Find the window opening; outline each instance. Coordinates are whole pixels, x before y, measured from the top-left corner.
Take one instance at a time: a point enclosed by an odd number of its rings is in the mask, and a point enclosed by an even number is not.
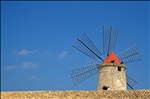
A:
[[[121,67],[118,67],[118,71],[121,71]]]
[[[103,86],[102,90],[103,89],[104,90],[108,90],[109,86]]]

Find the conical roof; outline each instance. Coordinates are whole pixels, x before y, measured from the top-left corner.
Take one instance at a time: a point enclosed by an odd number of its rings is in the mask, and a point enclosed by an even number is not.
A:
[[[119,59],[118,60],[117,56],[112,52],[111,51],[107,58],[103,61],[103,64],[106,64],[112,62],[110,61],[114,61],[114,63],[119,64],[121,63]]]

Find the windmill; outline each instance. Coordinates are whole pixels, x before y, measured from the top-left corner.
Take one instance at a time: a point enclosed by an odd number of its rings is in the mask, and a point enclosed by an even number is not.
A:
[[[127,88],[134,89],[133,87],[137,82],[130,77],[126,75],[126,67],[124,64],[142,60],[141,59],[141,57],[137,48],[136,45],[134,45],[127,49],[117,55],[115,55],[114,50],[119,31],[118,29],[115,29],[111,27],[104,27],[103,25],[103,54],[106,55],[106,59],[102,59],[101,56],[102,54],[98,49],[92,42],[84,32],[76,41],[72,46],[76,49],[80,51],[91,58],[98,62],[97,64],[94,64],[83,66],[72,68],[70,70],[71,78],[73,81],[74,85],[77,85],[84,81],[95,74],[98,73],[98,79],[97,86],[97,90],[126,90]],[[101,61],[101,63],[100,63],[97,61]]]

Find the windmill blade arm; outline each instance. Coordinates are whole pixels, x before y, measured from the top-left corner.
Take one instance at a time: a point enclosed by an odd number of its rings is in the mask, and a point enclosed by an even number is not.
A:
[[[137,82],[132,78],[127,75],[126,74],[127,79],[128,79],[137,84]]]
[[[81,43],[91,52],[97,57],[101,60],[103,61],[103,59],[99,56],[92,50],[85,44],[79,39],[76,39]]]
[[[99,69],[97,64],[93,64],[91,65],[83,66],[70,69],[71,78],[73,81],[74,85],[77,85],[90,77],[97,73]]]
[[[84,32],[80,38],[77,38],[77,39],[76,43],[72,45],[73,47],[85,54],[93,59],[97,61],[100,59],[102,62],[103,60],[100,56],[102,55],[100,51],[98,49],[91,41],[86,35]]]
[[[115,47],[117,38],[118,36],[119,30],[118,29],[114,29],[111,27],[104,27],[103,25],[103,50],[104,54],[108,54],[107,55],[111,52],[113,52]]]
[[[129,88],[132,89],[135,84],[137,84],[137,82],[130,77],[126,75],[127,78],[126,79],[128,84],[128,88]],[[130,85],[130,86],[129,87],[129,85]],[[132,87],[132,88],[131,88],[131,87]]]
[[[140,53],[139,53],[137,48],[136,45],[133,45],[133,46],[118,54],[117,57],[124,63],[128,63],[138,61],[142,60],[141,59]]]
[[[128,82],[127,85],[130,89],[134,90],[134,89]]]
[[[119,59],[122,60],[128,58],[132,56],[140,54],[138,53],[140,52],[136,52],[122,57]]]
[[[83,53],[96,61],[98,61],[96,60],[98,59],[93,56],[89,54],[91,53],[88,53],[77,47],[73,45],[71,46]]]
[[[98,68],[99,67],[94,67],[96,68],[93,68],[89,70],[84,71],[71,77],[71,79],[72,79],[81,75],[83,75],[94,70]]]

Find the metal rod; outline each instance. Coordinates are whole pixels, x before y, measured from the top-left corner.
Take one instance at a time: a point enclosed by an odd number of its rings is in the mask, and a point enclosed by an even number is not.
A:
[[[123,51],[116,56],[118,56],[123,53],[132,48],[135,46],[136,46],[136,44],[127,49]]]
[[[127,75],[126,74],[127,77],[136,83],[138,83],[136,81]]]
[[[105,38],[104,33],[105,33],[104,30],[105,29],[103,25],[103,52],[105,55],[105,41],[104,36]]]
[[[112,31],[112,27],[110,27],[110,33],[108,46],[108,50],[107,55],[109,54],[110,50],[110,44]]]
[[[117,55],[118,58],[122,61],[124,62],[122,63],[127,63],[136,61],[140,61],[141,59],[141,57],[136,46],[137,45],[133,45],[133,46],[125,50]]]
[[[71,79],[81,75],[91,71],[97,69],[97,68],[97,67],[90,70],[85,71],[76,75],[71,77]]]
[[[128,87],[129,86],[133,91],[134,89],[131,85],[127,83]]]
[[[139,54],[139,52],[135,52],[137,53],[134,53],[130,55],[120,58],[119,59],[121,60],[129,57],[134,55]]]
[[[71,74],[71,78],[73,81],[74,85],[77,85],[90,77],[98,72],[98,68],[99,69],[97,64],[93,64],[93,65],[84,66],[80,67],[82,66],[79,67],[70,69],[70,70],[75,72],[72,76]]]
[[[83,51],[73,45],[72,44],[73,47],[85,54],[90,57],[96,61],[98,60],[94,58],[87,54]]]
[[[101,60],[103,61],[104,60],[100,57],[94,52],[86,45],[79,39],[77,37],[77,40],[81,43],[89,50]]]

